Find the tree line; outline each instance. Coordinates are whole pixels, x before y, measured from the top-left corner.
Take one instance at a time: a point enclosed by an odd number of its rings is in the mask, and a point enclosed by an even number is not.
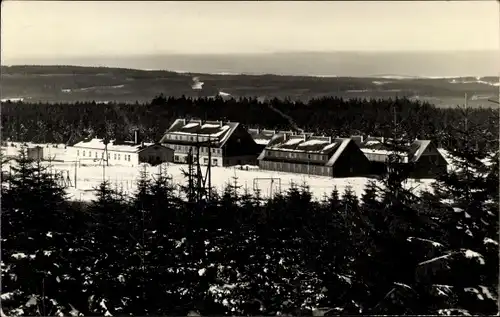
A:
[[[408,138],[432,139],[441,147],[453,149],[455,140],[459,137],[457,128],[463,128],[463,108],[438,108],[428,103],[403,98],[389,99],[346,99],[335,97],[328,97],[311,100],[307,102],[275,99],[269,100],[262,100],[255,98],[226,99],[220,98],[177,98],[160,95],[147,104],[126,104],[116,103],[100,104],[93,102],[78,102],[73,104],[21,103],[2,103],[2,130],[3,140],[72,144],[90,136],[107,136],[117,139],[133,139],[133,131],[138,130],[142,139],[146,141],[158,141],[174,120],[179,117],[193,117],[211,120],[227,120],[240,122],[248,127],[257,127],[271,129],[292,129],[295,125],[301,129],[319,134],[344,137],[352,135],[392,136],[391,132],[395,126],[404,130]],[[499,130],[498,114],[495,109],[488,108],[468,109],[468,125],[475,126],[477,147],[485,147],[491,150],[498,148]]]
[[[399,314],[447,315],[494,314],[498,311],[498,222],[499,216],[498,151],[493,158],[485,149],[476,147],[471,128],[460,133],[453,155],[455,168],[435,180],[434,190],[418,194],[404,186],[406,178],[396,155],[380,184],[369,182],[359,199],[349,187],[340,194],[336,189],[319,200],[314,200],[306,184],[298,184],[287,191],[264,200],[259,194],[239,194],[237,182],[209,197],[188,195],[187,200],[177,194],[167,171],[161,169],[154,175],[141,174],[137,181],[137,192],[128,198],[104,181],[96,190],[96,199],[89,203],[70,201],[44,165],[27,158],[24,150],[12,164],[13,173],[8,179],[2,178],[2,311],[8,315],[80,316],[85,315],[183,315],[195,313],[203,315],[305,315],[320,314],[324,315]],[[191,181],[182,188],[187,194],[196,191],[196,186]]]

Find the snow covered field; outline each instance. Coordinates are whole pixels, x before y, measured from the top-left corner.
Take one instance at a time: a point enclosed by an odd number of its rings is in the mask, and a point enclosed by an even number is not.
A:
[[[212,167],[212,186],[221,192],[229,183],[234,184],[236,178],[237,184],[242,187],[238,190],[242,193],[246,190],[253,194],[257,188],[263,197],[268,197],[280,191],[284,192],[295,184],[299,186],[306,183],[309,187],[315,199],[320,199],[325,195],[329,195],[335,187],[341,194],[347,186],[351,186],[353,191],[360,197],[363,193],[365,186],[369,180],[368,178],[335,178],[260,170],[254,166],[249,166],[242,169],[238,167]],[[160,166],[153,167],[145,164],[140,167],[109,166],[104,169],[102,165],[92,162],[86,163],[82,162],[76,167],[74,162],[51,162],[51,170],[61,172],[71,180],[72,187],[68,187],[67,191],[71,199],[87,201],[92,200],[95,196],[93,189],[99,185],[104,179],[109,180],[112,185],[130,194],[136,190],[136,182],[141,170],[145,168],[148,174],[153,177],[159,172]],[[182,164],[164,163],[161,167],[173,180],[176,185],[187,184],[181,169],[187,170],[187,165]],[[60,145],[55,149],[50,144],[47,150],[47,156],[59,160],[73,160],[73,158],[65,157],[65,151],[64,146]],[[414,188],[418,191],[429,188],[433,180],[409,180],[407,186]],[[19,148],[10,147],[4,148],[7,155],[12,156],[18,153]],[[3,170],[8,171],[9,167],[4,165]],[[75,168],[76,170],[76,189],[75,186]],[[43,163],[49,166],[49,161]],[[205,168],[201,169],[205,172]]]

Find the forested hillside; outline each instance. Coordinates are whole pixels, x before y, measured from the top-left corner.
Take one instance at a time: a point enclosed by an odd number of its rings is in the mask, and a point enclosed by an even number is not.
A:
[[[462,102],[465,92],[469,95],[471,107],[494,106],[488,99],[498,98],[498,76],[480,77],[435,78],[402,77],[394,76],[368,77],[364,76],[352,77],[327,77],[271,75],[277,72],[257,75],[241,74],[187,73],[159,70],[146,70],[100,67],[18,65],[18,66],[1,66],[2,99],[21,99],[31,102],[92,102],[106,102],[113,101],[125,103],[148,102],[161,92],[168,96],[179,98],[184,95],[188,97],[213,96],[221,92],[228,94],[237,99],[241,97],[263,97],[284,99],[288,97],[306,102],[313,98],[320,98],[326,96],[333,96],[345,98],[388,98],[397,96],[428,101],[440,107],[452,107]],[[203,84],[202,90],[192,89],[193,77],[198,77]],[[247,65],[260,65],[257,61]],[[291,60],[288,65],[295,65]]]
[[[486,150],[475,147],[472,135],[476,128],[468,127],[457,132],[456,169],[436,180],[436,190],[418,197],[404,188],[405,173],[392,162],[380,188],[370,183],[360,201],[349,189],[340,193],[335,190],[321,201],[313,201],[306,185],[301,184],[266,201],[256,196],[236,194],[237,180],[224,191],[203,200],[190,195],[188,200],[182,200],[174,192],[168,172],[160,169],[153,179],[146,174],[139,177],[137,194],[126,198],[105,182],[97,190],[98,198],[89,204],[67,202],[63,191],[40,164],[30,161],[22,154],[14,163],[10,180],[2,179],[2,263],[2,312],[8,316],[23,315],[57,316],[174,315],[185,316],[194,312],[204,315],[314,315],[403,314],[436,315],[492,315],[497,313],[499,259],[498,236],[498,153],[492,161],[485,162]],[[186,193],[192,193],[197,186],[185,186]]]
[[[422,138],[435,140],[442,147],[449,148],[458,136],[455,130],[464,125],[463,108],[438,108],[426,102],[413,101],[406,98],[390,99],[345,99],[334,97],[314,99],[306,103],[297,101],[273,99],[269,100],[259,100],[255,98],[228,99],[216,98],[202,98],[198,99],[165,97],[161,95],[146,104],[124,104],[118,103],[100,104],[93,102],[79,102],[71,104],[23,103],[2,103],[2,140],[44,142],[73,143],[91,135],[102,137],[106,135],[118,139],[132,139],[134,129],[139,129],[141,137],[148,141],[158,141],[169,126],[177,117],[193,117],[212,120],[228,120],[240,122],[248,127],[256,127],[272,129],[290,129],[295,125],[307,131],[334,136],[347,136],[360,134],[378,136],[392,136],[392,130],[395,122],[408,138]],[[474,126],[477,133],[474,138],[478,146],[493,150],[498,148],[499,130],[498,111],[491,108],[468,109],[468,125]]]

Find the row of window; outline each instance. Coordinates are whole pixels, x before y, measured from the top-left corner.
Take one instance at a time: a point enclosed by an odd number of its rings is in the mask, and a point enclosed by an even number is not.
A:
[[[187,156],[184,156],[174,155],[174,162],[183,163],[187,163]],[[217,166],[218,164],[218,159],[214,158],[212,160],[212,165]],[[208,165],[209,161],[209,159],[207,158],[203,158],[203,164]],[[193,157],[193,162],[196,162],[198,158],[194,157]]]
[[[172,148],[176,151],[187,153],[191,147],[194,150],[192,151],[196,151],[196,148],[191,146],[182,145],[178,145],[172,144],[174,145],[167,145]],[[212,155],[213,154],[222,154],[222,149],[220,148],[211,148]],[[208,153],[209,148],[207,147],[200,147],[200,153]]]
[[[328,159],[327,155],[316,154],[312,154],[299,152],[277,151],[267,150],[267,156],[272,157],[290,158],[297,159],[305,159],[319,161],[323,161]]]
[[[328,175],[329,171],[329,167],[319,166],[314,165],[296,164],[276,162],[266,161],[261,161],[260,164],[263,169],[267,169],[281,171],[285,172],[306,173],[322,175]]]
[[[181,135],[169,134],[165,137],[170,140],[187,141],[197,141],[202,142],[209,141],[209,139],[208,137],[197,135],[199,136],[187,136]]]
[[[82,157],[95,158],[104,158],[104,151],[96,151],[93,152],[91,151],[82,150]],[[112,154],[108,152],[107,157],[109,161],[110,159],[117,160],[121,160],[122,156],[124,161],[131,161],[131,155],[127,154],[123,154],[123,156],[120,153],[113,153],[113,155],[111,155]],[[81,156],[80,155],[80,150],[77,150],[77,157]],[[92,153],[94,153],[94,156],[92,156]],[[100,156],[99,153],[99,152],[100,152]]]

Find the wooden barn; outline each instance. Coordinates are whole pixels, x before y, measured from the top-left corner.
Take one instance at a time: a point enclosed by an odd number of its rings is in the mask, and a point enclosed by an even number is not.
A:
[[[305,174],[338,177],[349,177],[362,176],[368,173],[369,162],[354,141],[349,138],[342,138],[332,139],[331,137],[317,136],[303,134],[297,135],[284,133],[282,134],[276,134],[260,155],[258,159],[260,169]]]
[[[410,177],[419,179],[422,178],[434,178],[440,174],[446,172],[447,168],[447,163],[445,159],[438,150],[437,146],[431,140],[416,140],[408,145],[408,150],[404,152],[398,153],[403,160],[402,164],[408,164],[410,171]],[[369,137],[361,144],[361,149],[370,162],[370,170],[371,174],[384,174],[387,170],[387,162],[390,155],[395,153],[383,138],[375,137]]]
[[[177,119],[165,133],[160,142],[162,144],[175,149],[174,162],[181,163],[186,163],[190,148],[196,156],[196,145],[202,142],[207,142],[210,140],[211,146],[206,145],[200,146],[200,154],[198,159],[201,165],[208,165],[209,155],[210,149],[211,166],[257,165],[258,147],[249,133],[240,123],[236,122],[208,121],[204,121],[197,119]]]

